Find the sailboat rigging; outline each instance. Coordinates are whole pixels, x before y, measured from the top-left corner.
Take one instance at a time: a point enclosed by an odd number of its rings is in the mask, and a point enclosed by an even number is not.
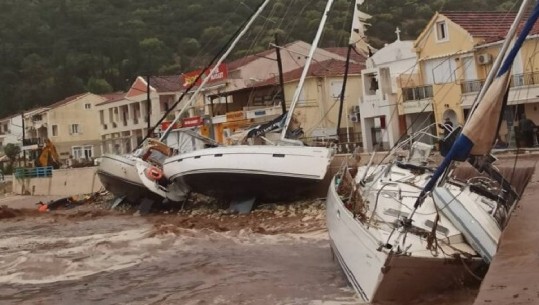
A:
[[[326,217],[331,247],[347,277],[361,299],[366,302],[383,301],[404,301],[415,298],[426,292],[448,288],[452,283],[449,279],[464,280],[475,277],[469,271],[476,272],[491,261],[496,252],[501,233],[518,201],[519,195],[512,186],[492,164],[496,160],[490,154],[499,125],[509,86],[509,75],[514,58],[539,17],[539,1],[524,0],[509,32],[513,33],[519,26],[527,8],[535,1],[533,11],[528,17],[509,53],[505,57],[502,51],[499,56],[504,57],[502,66],[492,72],[496,75],[477,104],[464,128],[457,128],[444,140],[449,147],[441,164],[433,171],[428,158],[433,146],[417,141],[424,131],[410,135],[410,151],[407,156],[398,155],[389,163],[374,168],[368,167],[351,168],[344,164],[328,189]],[[467,161],[485,175],[476,175],[464,181],[454,176],[454,161]],[[396,148],[408,146],[409,141],[401,141]],[[509,35],[505,40],[508,45],[513,37]]]
[[[174,182],[187,185],[192,191],[227,200],[243,199],[274,200],[291,200],[313,191],[324,178],[333,155],[332,150],[321,147],[307,147],[300,141],[287,138],[289,127],[313,57],[318,45],[333,0],[329,0],[323,14],[316,34],[310,49],[297,87],[286,115],[280,138],[276,145],[238,145],[212,148],[172,157],[166,160],[164,166],[165,175]]]
[[[125,156],[113,155],[104,155],[97,171],[99,177],[105,188],[119,198],[126,198],[131,202],[137,202],[144,198],[157,202],[167,199],[174,202],[183,200],[187,192],[185,186],[179,183],[169,183],[160,179],[154,179],[147,171],[154,170],[156,165],[161,173],[163,159],[172,155],[174,150],[160,142],[167,138],[176,123],[187,109],[194,102],[196,97],[218,67],[226,58],[263,10],[270,0],[264,0],[243,26],[238,31],[225,52],[221,56],[210,72],[203,80],[190,99],[177,114],[171,124],[163,133],[158,141],[151,139],[144,141],[144,146],[133,153]],[[197,82],[193,82],[191,86],[185,90],[174,106],[178,105],[184,96]],[[167,112],[154,127],[158,126],[166,116]],[[148,159],[152,154],[154,150],[156,157]],[[201,79],[204,69],[196,78]],[[204,145],[198,141],[200,148]]]

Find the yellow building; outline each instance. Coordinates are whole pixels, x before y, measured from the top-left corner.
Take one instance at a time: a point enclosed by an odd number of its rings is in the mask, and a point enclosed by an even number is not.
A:
[[[26,112],[24,117],[25,123],[25,146],[34,149],[36,145],[42,145],[46,138],[50,139],[55,146],[60,156],[60,159],[64,162],[71,157],[75,160],[86,161],[91,161],[92,159],[101,155],[100,139],[98,126],[99,122],[97,113],[95,109],[96,105],[107,100],[105,97],[90,93],[85,93],[72,96],[46,107],[40,108]]]
[[[414,47],[417,54],[420,72],[415,79],[413,86],[403,86],[403,105],[401,109],[405,108],[407,103],[421,103],[427,108],[432,106],[432,122],[441,123],[448,117],[454,124],[463,124],[474,101],[487,75],[491,69],[508,30],[515,17],[515,13],[501,12],[442,12],[435,14],[414,43]],[[539,124],[539,112],[537,112],[539,89],[535,80],[539,80],[539,75],[535,76],[538,67],[536,45],[539,28],[535,28],[528,38],[516,59],[512,71],[512,79],[508,102],[509,106],[500,134],[506,141],[511,141],[507,126],[511,127],[525,114]],[[438,134],[443,131],[438,127]]]

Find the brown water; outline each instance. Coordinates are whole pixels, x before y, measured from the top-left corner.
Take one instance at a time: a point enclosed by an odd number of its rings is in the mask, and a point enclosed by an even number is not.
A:
[[[287,210],[264,216],[259,213],[244,217],[230,216],[211,216],[212,222],[206,217],[180,216],[141,217],[84,213],[67,216],[31,216],[0,220],[0,304],[278,304],[310,304],[315,305],[360,304],[354,293],[348,285],[338,265],[332,258],[324,225],[323,210],[312,210],[310,216]],[[463,291],[427,297],[414,304],[472,304],[476,291]],[[207,223],[222,223],[218,226],[208,227]]]

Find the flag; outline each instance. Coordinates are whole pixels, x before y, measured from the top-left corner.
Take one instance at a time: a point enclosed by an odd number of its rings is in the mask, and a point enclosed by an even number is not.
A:
[[[478,102],[478,106],[471,114],[461,133],[421,193],[415,204],[416,209],[421,204],[425,197],[426,193],[430,192],[438,180],[443,174],[453,160],[464,161],[470,156],[480,156],[489,154],[491,150],[497,135],[500,122],[506,102],[510,79],[510,71],[513,63],[523,43],[539,17],[539,1],[537,1],[532,13],[529,17],[516,41],[499,70],[494,80],[487,90],[483,98]]]

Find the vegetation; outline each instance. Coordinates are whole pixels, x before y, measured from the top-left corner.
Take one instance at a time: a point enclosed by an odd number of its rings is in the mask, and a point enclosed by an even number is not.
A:
[[[258,0],[164,0],[158,1],[130,0],[1,0],[0,7],[0,117],[57,101],[71,95],[86,91],[101,93],[126,89],[137,75],[174,74],[201,67],[216,53],[262,1]],[[513,8],[514,0],[366,0],[364,10],[373,15],[372,26],[368,32],[372,44],[377,47],[395,39],[395,26],[401,27],[403,39],[414,39],[436,10],[479,10],[496,9],[505,10]],[[271,2],[235,53],[236,57],[265,49],[278,33],[282,43],[298,40],[311,41],[326,2],[322,0],[276,0]],[[346,45],[354,0],[335,0],[321,44],[325,47]]]

